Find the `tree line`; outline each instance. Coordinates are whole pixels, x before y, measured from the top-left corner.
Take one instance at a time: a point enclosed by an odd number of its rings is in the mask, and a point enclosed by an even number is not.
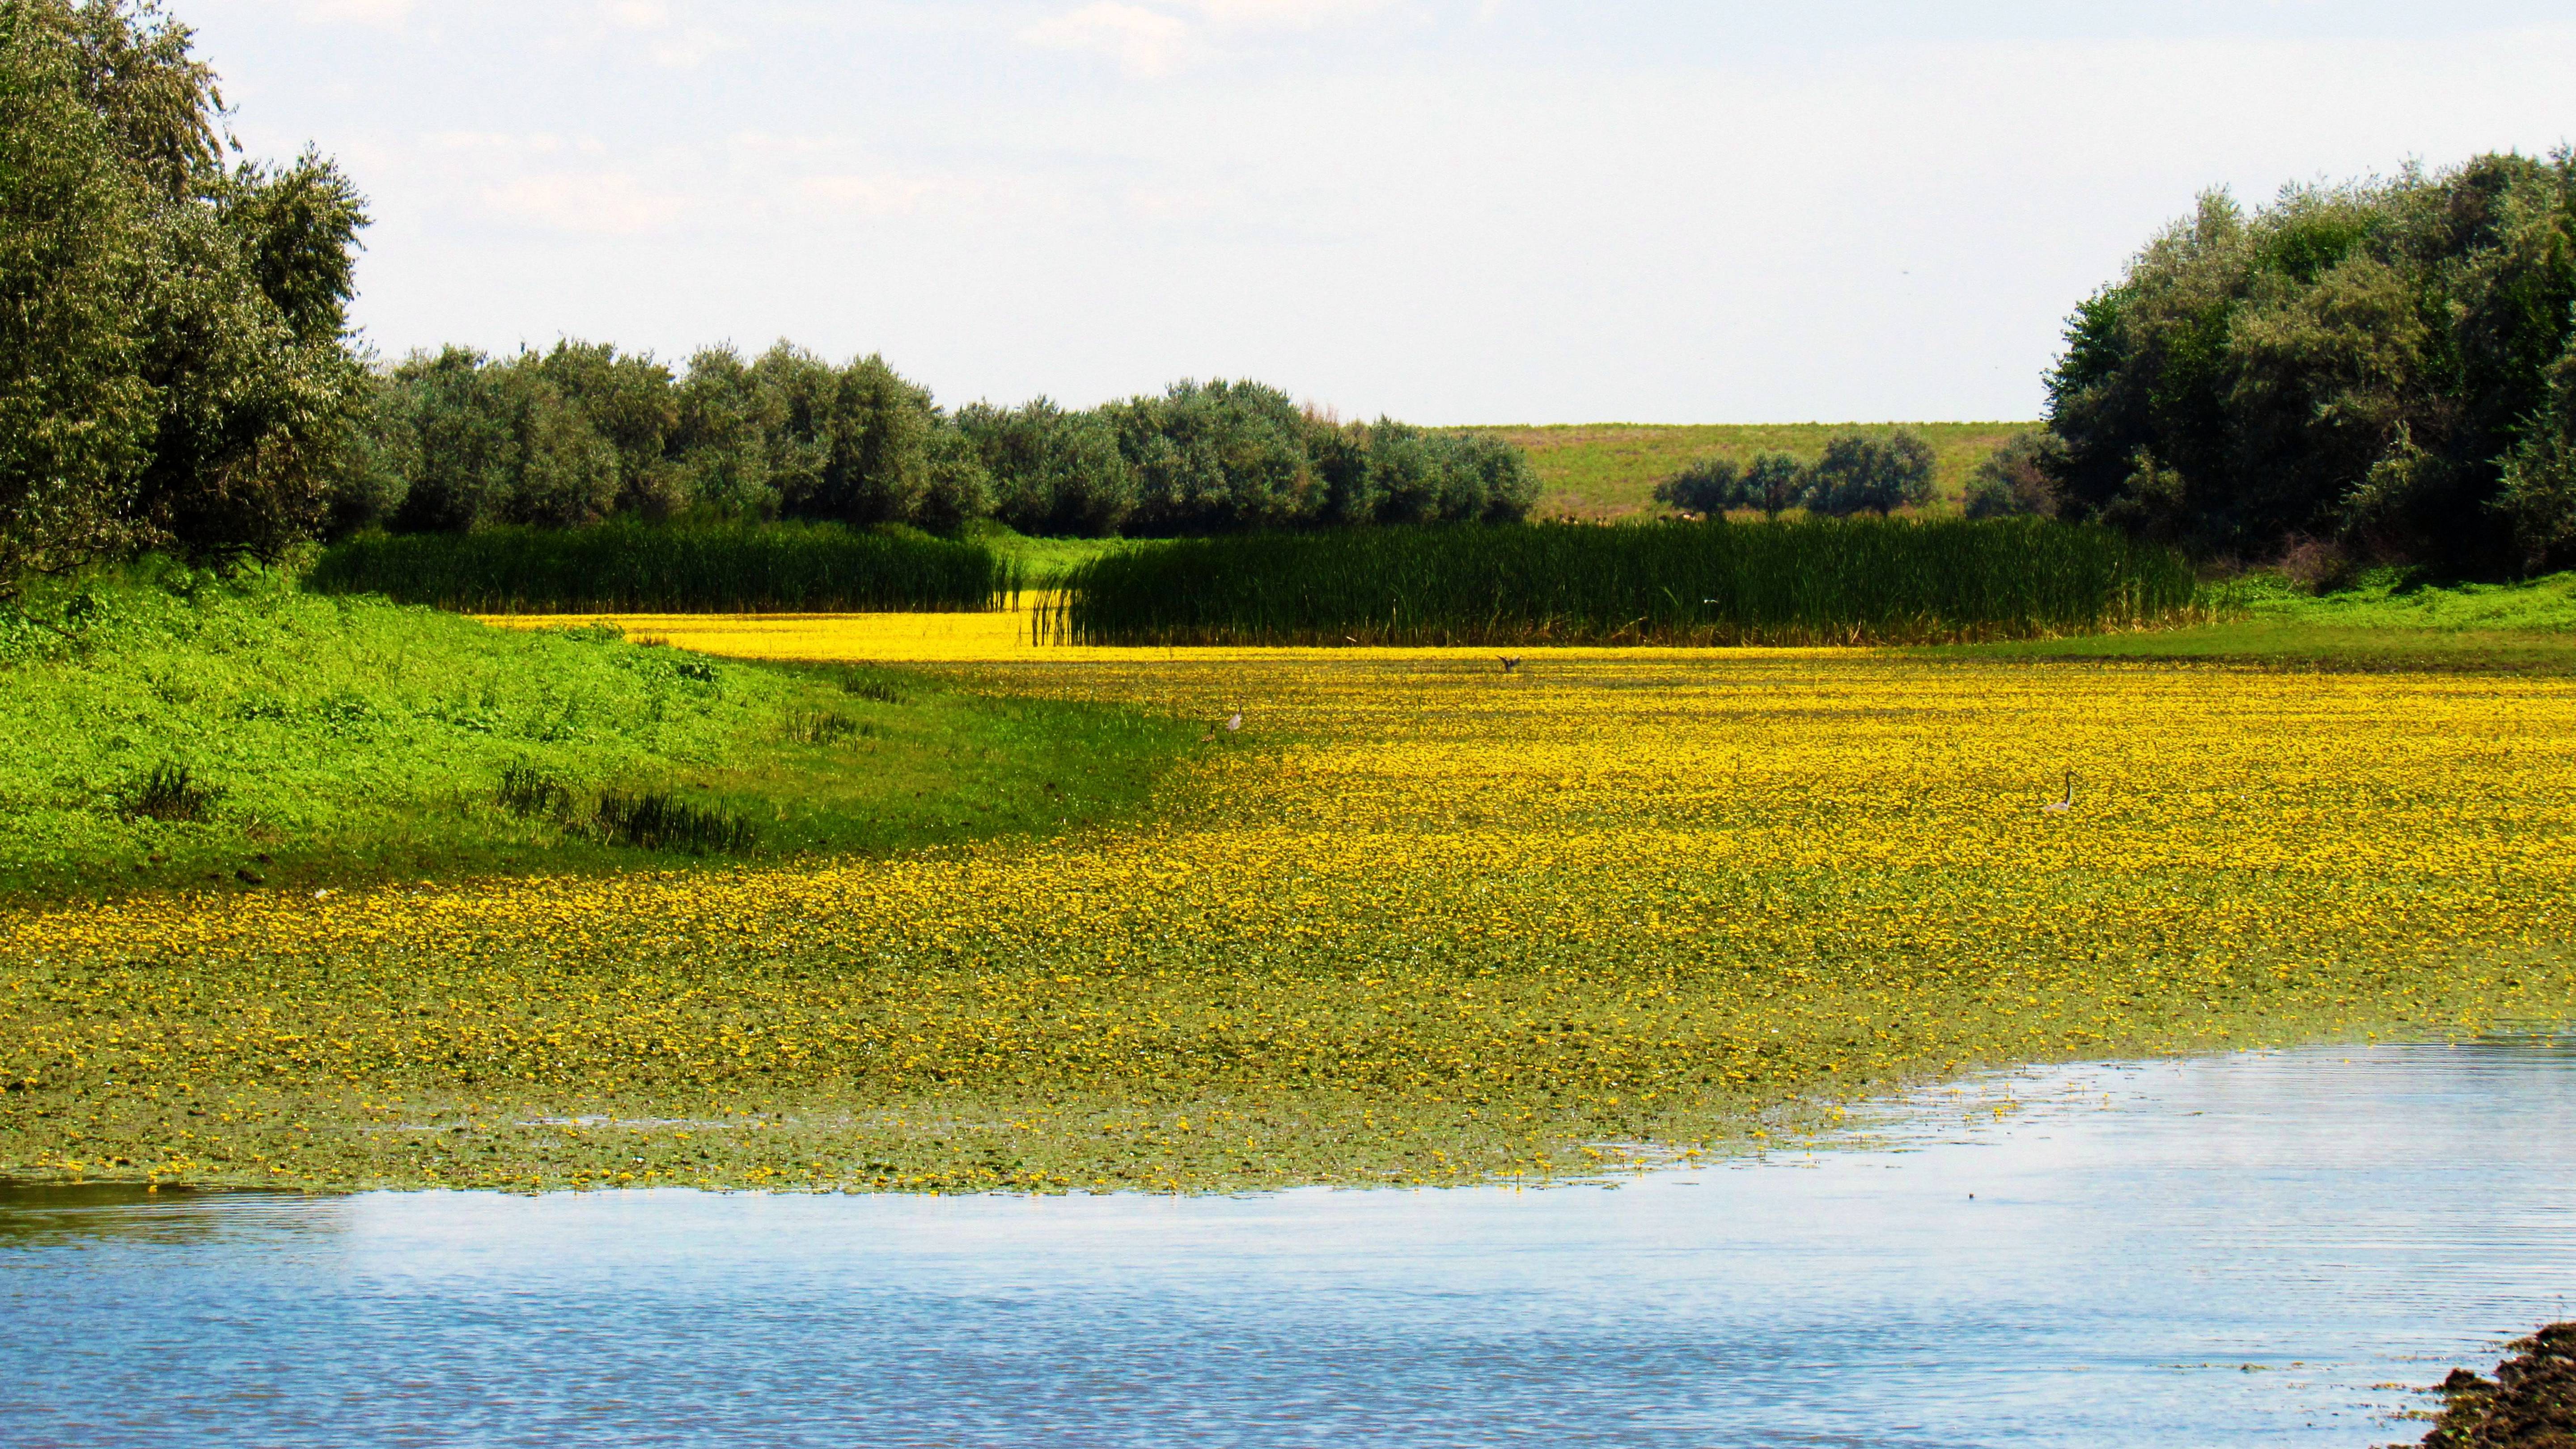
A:
[[[501,524],[576,526],[612,518],[798,519],[950,529],[989,516],[1031,533],[1154,534],[1303,525],[1518,519],[1538,491],[1526,459],[1506,444],[1387,421],[1348,425],[1303,411],[1277,389],[1250,382],[1192,382],[1092,410],[978,404],[949,413],[876,356],[837,365],[783,344],[753,358],[714,347],[675,371],[650,357],[578,341],[498,360],[456,347],[375,367],[347,323],[366,205],[339,166],[311,150],[286,164],[241,159],[214,73],[158,0],[0,0],[0,598],[26,579],[152,548],[199,560],[279,557],[301,541],[373,528],[464,532]]]
[[[1300,407],[1279,389],[1251,381],[1180,382],[1159,393],[1075,411],[1041,399],[1013,408],[978,402],[950,413],[875,355],[838,365],[784,342],[749,360],[729,346],[699,350],[682,370],[606,345],[572,341],[498,360],[459,347],[409,358],[376,382],[361,444],[362,460],[334,500],[333,530],[466,531],[499,524],[575,527],[616,518],[792,519],[947,530],[989,517],[1025,533],[1061,536],[1168,535],[1337,524],[1518,520],[1536,500],[1537,479],[1518,449],[1480,436],[1426,430],[1390,420],[1349,425]]]

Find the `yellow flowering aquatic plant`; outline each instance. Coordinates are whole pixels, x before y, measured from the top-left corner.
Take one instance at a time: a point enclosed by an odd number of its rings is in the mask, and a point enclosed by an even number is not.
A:
[[[2224,1047],[2365,1031],[2440,1034],[2568,1014],[2576,680],[1780,651],[1566,650],[1502,659],[1466,650],[1103,650],[1032,647],[1008,615],[922,618],[621,619],[628,634],[751,657],[911,663],[1000,692],[1132,705],[1206,720],[1205,740],[1147,821],[868,858],[419,886],[326,896],[149,896],[0,917],[0,1178],[539,1188],[640,1183],[929,1190],[1184,1189],[1537,1178],[1793,1132],[1820,1107],[1983,1064]]]

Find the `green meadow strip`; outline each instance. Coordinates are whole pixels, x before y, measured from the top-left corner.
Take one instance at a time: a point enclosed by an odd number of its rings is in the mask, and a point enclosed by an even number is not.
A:
[[[1109,645],[1506,645],[1585,644],[1792,645],[1944,642],[2043,637],[2181,622],[2197,615],[2198,584],[2184,558],[2102,528],[2023,519],[1925,522],[1863,518],[1610,527],[1564,524],[1251,534],[1191,540],[1092,559],[1069,574],[1052,632],[1062,642]]]
[[[577,530],[499,528],[469,533],[361,536],[327,550],[305,582],[319,593],[382,595],[396,601],[478,613],[972,611],[996,607],[1018,590],[1018,569],[982,544],[806,524],[671,526],[613,523]]]

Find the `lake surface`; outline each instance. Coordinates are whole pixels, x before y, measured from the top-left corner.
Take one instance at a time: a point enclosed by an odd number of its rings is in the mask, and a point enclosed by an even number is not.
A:
[[[345,1445],[774,1444],[960,1445],[2363,1446],[2420,1438],[2410,1391],[2545,1320],[2576,1317],[2576,1040],[2527,1038],[2458,1045],[2329,1048],[1995,1076],[1923,1098],[1875,1143],[1554,1190],[1312,1191],[1230,1199],[793,1197],[665,1192],[514,1198],[475,1194],[145,1197],[111,1189],[0,1192],[0,1443]]]

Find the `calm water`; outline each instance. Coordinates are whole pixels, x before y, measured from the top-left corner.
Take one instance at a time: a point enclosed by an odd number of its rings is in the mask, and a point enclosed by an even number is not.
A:
[[[0,1196],[0,1444],[1562,1445],[2368,1445],[2420,1437],[2408,1391],[2548,1318],[2576,1317],[2576,1045],[2564,1040],[2294,1052],[2001,1077],[1933,1097],[1884,1146],[1653,1176],[1608,1189],[1326,1192],[1215,1200],[766,1198],[667,1192],[518,1199],[468,1194],[148,1199],[97,1192]]]

